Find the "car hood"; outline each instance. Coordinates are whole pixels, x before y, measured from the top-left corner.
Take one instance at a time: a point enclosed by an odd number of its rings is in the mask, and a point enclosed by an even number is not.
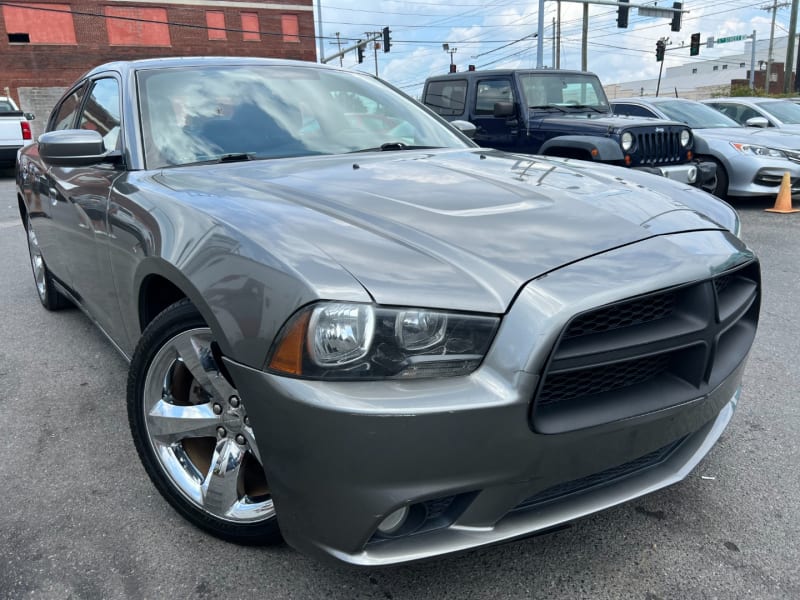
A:
[[[578,127],[585,131],[593,131],[599,134],[604,134],[608,131],[643,127],[651,129],[655,127],[676,126],[686,128],[685,124],[667,120],[647,118],[610,115],[605,115],[594,113],[557,114],[550,112],[544,114],[539,112],[531,117],[531,128],[559,126],[574,129]]]
[[[732,127],[728,128],[701,128],[693,129],[695,136],[709,139],[756,144],[777,148],[800,149],[800,136],[795,132],[781,131],[771,128]]]
[[[319,260],[335,261],[360,282],[377,303],[425,306],[501,313],[506,310],[522,285],[568,263],[660,234],[721,227],[705,215],[688,207],[681,199],[698,197],[703,201],[725,206],[697,191],[651,175],[585,162],[506,154],[488,150],[472,149],[371,153],[265,161],[163,170],[156,181],[185,196],[185,201],[198,204],[284,262],[301,271],[300,275],[314,282],[308,259],[293,260],[292,248],[311,243],[319,250]]]

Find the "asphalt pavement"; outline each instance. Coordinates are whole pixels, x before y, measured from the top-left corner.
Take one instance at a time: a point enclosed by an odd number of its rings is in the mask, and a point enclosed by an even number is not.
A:
[[[770,201],[737,202],[744,223],[743,237],[762,259],[764,294],[759,333],[745,374],[743,396],[733,421],[713,451],[686,480],[670,488],[582,520],[560,532],[411,565],[374,569],[320,563],[287,547],[243,548],[204,535],[179,517],[155,491],[138,460],[129,432],[125,407],[126,364],[98,330],[76,308],[52,314],[41,307],[36,297],[12,176],[0,175],[0,431],[0,537],[0,598],[85,599],[105,598],[442,599],[568,598],[665,600],[670,599],[800,598],[800,375],[796,366],[800,342],[800,215],[775,215],[761,211]]]

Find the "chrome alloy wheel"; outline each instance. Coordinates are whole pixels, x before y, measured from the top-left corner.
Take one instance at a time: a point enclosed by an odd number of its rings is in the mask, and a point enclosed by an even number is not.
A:
[[[47,294],[46,279],[46,267],[39,247],[38,240],[31,224],[30,219],[27,220],[27,232],[29,252],[36,288],[41,301],[45,303]]]
[[[211,350],[212,338],[210,329],[204,327],[186,330],[169,339],[158,351],[148,368],[144,386],[143,406],[146,437],[163,471],[182,495],[203,512],[218,519],[235,524],[245,524],[268,520],[276,515],[264,474],[261,459],[246,412],[237,392],[219,372]]]

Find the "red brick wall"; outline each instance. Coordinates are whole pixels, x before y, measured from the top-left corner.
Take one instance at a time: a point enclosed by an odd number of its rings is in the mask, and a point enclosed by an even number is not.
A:
[[[9,87],[14,98],[19,100],[17,88],[66,87],[87,70],[107,61],[168,56],[224,55],[276,57],[316,61],[313,11],[278,10],[254,8],[251,0],[248,5],[242,8],[227,6],[191,6],[167,4],[141,4],[142,8],[164,8],[170,22],[169,29],[170,46],[109,46],[106,20],[102,17],[73,14],[76,45],[12,44],[8,42],[7,29],[0,12],[0,96],[4,87]],[[209,40],[206,25],[206,10],[222,11],[225,15],[226,28],[241,29],[241,12],[258,13],[261,35],[261,41],[243,41],[243,34],[238,31],[228,31],[226,40]],[[76,12],[104,15],[106,6],[121,7],[137,7],[135,3],[94,0],[58,0],[57,5],[69,5]],[[281,20],[283,14],[296,14],[299,22],[300,43],[282,41]],[[270,0],[269,4],[286,4],[312,7],[312,0]],[[32,8],[38,5],[45,7],[55,4],[34,0],[27,0],[23,5]],[[41,11],[41,22],[47,21],[49,13]],[[173,23],[189,24],[196,27],[181,27]]]

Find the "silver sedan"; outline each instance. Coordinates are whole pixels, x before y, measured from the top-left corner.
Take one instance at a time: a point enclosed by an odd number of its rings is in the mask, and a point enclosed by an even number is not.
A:
[[[743,126],[755,127],[778,128],[795,133],[800,132],[800,105],[785,99],[753,97],[725,97],[703,100],[702,102],[714,108]]]
[[[642,117],[665,118],[687,123],[693,130],[698,157],[714,161],[717,165],[717,179],[711,192],[720,197],[741,197],[776,196],[785,172],[790,173],[793,193],[800,191],[800,138],[795,133],[755,127],[744,127],[712,108],[695,100],[668,98],[628,98],[611,100],[614,114]]]

